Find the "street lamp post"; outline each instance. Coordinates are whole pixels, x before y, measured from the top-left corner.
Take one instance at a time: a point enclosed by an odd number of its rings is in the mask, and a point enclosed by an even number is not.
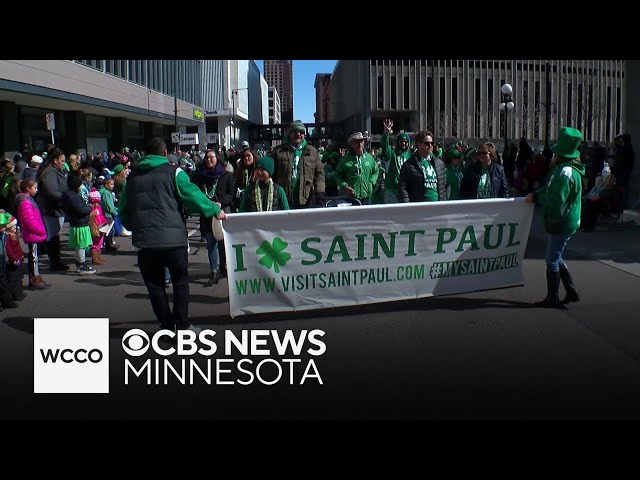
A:
[[[233,117],[235,116],[235,99],[234,95],[237,95],[237,92],[241,90],[248,90],[248,88],[239,88],[237,89],[233,89],[232,92],[232,105],[231,118],[230,122],[232,130],[232,145],[235,149],[235,129]]]
[[[503,159],[504,163],[504,157],[507,149],[508,139],[508,113],[513,110],[515,105],[513,101],[512,94],[513,89],[510,84],[506,83],[502,85],[501,90],[502,96],[500,105],[500,109],[504,111],[504,138]]]
[[[179,138],[178,131],[178,121],[177,90],[177,64],[178,60],[174,60],[174,99],[174,114],[175,132]],[[179,147],[179,139],[174,145],[174,153],[176,153]]]

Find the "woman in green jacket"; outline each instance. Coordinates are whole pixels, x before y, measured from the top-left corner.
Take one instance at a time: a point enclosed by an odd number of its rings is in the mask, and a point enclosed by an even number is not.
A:
[[[548,236],[547,248],[545,258],[547,266],[547,295],[545,299],[535,304],[539,306],[565,309],[564,304],[579,301],[579,296],[567,267],[562,257],[567,242],[580,226],[582,190],[582,179],[585,173],[584,165],[580,161],[580,154],[578,148],[582,141],[581,131],[568,127],[562,127],[559,134],[558,141],[552,148],[554,155],[552,162],[553,167],[546,185],[526,197],[527,203],[534,203],[543,207],[545,226]],[[561,280],[567,293],[564,300],[560,302],[558,293]]]

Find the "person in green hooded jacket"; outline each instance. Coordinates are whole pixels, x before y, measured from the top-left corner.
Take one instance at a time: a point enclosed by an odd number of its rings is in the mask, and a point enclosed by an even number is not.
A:
[[[341,159],[336,169],[334,178],[339,189],[343,191],[347,196],[354,198],[360,201],[362,205],[371,205],[371,199],[379,174],[379,169],[377,163],[370,154],[365,151],[364,146],[364,135],[360,132],[356,132],[349,137],[348,142],[350,150]]]
[[[446,176],[449,191],[447,196],[448,200],[456,200],[460,199],[460,189],[463,177],[464,171],[462,163],[462,153],[459,149],[454,147],[445,154]]]
[[[227,216],[219,205],[211,201],[190,179],[186,172],[168,160],[166,142],[157,136],[151,140],[145,150],[147,154],[142,158],[129,176],[121,194],[118,208],[122,224],[133,233],[132,244],[139,249],[137,256],[139,269],[148,291],[152,307],[162,329],[199,331],[198,327],[192,327],[188,317],[189,295],[188,252],[188,239],[186,223],[181,210],[185,208],[195,214],[200,214],[208,218],[215,217],[222,220]],[[171,310],[165,288],[165,268],[168,268],[173,286],[173,311]]]
[[[398,179],[400,170],[404,162],[411,157],[410,142],[410,136],[406,133],[400,133],[397,137],[395,150],[390,146],[389,139],[392,132],[393,124],[392,119],[386,119],[384,122],[385,133],[381,136],[381,143],[382,153],[388,166],[385,178],[384,191],[384,204],[401,203],[398,191]]]
[[[568,241],[580,226],[582,191],[582,181],[585,174],[585,167],[580,161],[579,147],[583,138],[580,131],[569,127],[562,127],[559,132],[558,141],[552,148],[554,155],[552,166],[546,185],[526,197],[526,202],[542,206],[544,216],[545,228],[548,234],[547,249],[545,259],[547,267],[547,295],[545,299],[535,304],[539,306],[565,309],[564,304],[579,301],[579,296],[571,276],[562,256]],[[558,293],[561,280],[566,290],[566,298],[560,302]]]

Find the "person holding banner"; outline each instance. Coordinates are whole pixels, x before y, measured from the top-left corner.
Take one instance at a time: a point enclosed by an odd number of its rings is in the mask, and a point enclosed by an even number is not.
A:
[[[350,136],[348,140],[349,152],[342,157],[336,169],[334,177],[339,190],[345,191],[348,196],[359,200],[362,205],[370,205],[373,191],[378,179],[379,172],[379,168],[374,158],[364,150],[364,144],[365,136],[360,132],[356,132]]]
[[[477,153],[478,161],[465,170],[460,189],[460,198],[467,199],[502,198],[508,198],[509,192],[504,167],[496,162],[496,154],[495,145],[490,142],[478,145]]]
[[[444,162],[433,154],[434,145],[432,132],[421,131],[416,136],[415,141],[417,148],[417,152],[401,166],[399,178],[399,189],[401,203],[433,201],[447,201],[447,182]]]
[[[548,183],[536,191],[526,196],[525,202],[543,206],[545,226],[548,236],[547,249],[545,259],[547,267],[547,295],[545,299],[536,303],[537,306],[564,309],[564,304],[579,301],[579,296],[569,271],[562,257],[567,242],[580,226],[582,191],[582,181],[585,174],[585,167],[580,161],[579,147],[583,138],[580,131],[570,127],[562,127],[558,137],[558,142],[551,148],[555,156],[551,163],[555,165],[550,173]],[[558,292],[561,280],[566,290],[566,298],[560,303]]]
[[[225,212],[190,181],[189,176],[176,165],[170,164],[167,158],[167,148],[164,139],[156,137],[150,141],[143,157],[129,177],[120,197],[119,210],[123,225],[133,231],[132,242],[138,249],[138,265],[149,294],[152,307],[162,329],[200,331],[199,327],[191,327],[188,317],[189,296],[188,245],[187,227],[183,219],[183,207],[195,214],[199,213],[209,218],[214,216],[221,220],[226,218]],[[164,267],[169,269],[173,287],[174,306],[171,310],[165,288]]]

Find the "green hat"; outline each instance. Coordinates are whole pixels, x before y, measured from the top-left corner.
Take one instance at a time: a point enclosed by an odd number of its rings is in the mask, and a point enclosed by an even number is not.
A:
[[[398,143],[403,140],[408,141],[406,142],[410,143],[410,138],[408,134],[406,133],[400,133],[397,137],[397,141]]]
[[[450,158],[460,158],[462,154],[461,153],[457,148],[451,148],[448,153]]]
[[[291,123],[289,132],[301,131],[302,132],[306,132],[306,130],[303,122],[299,120],[296,120]]]
[[[0,212],[0,227],[3,227],[10,228],[16,225],[17,223],[16,219],[9,213],[7,212]]]
[[[269,173],[270,176],[273,176],[274,170],[274,161],[271,157],[265,156],[266,157],[261,157],[256,164],[256,168],[261,168],[265,170]]]
[[[555,155],[568,159],[574,159],[580,156],[578,149],[583,139],[581,132],[579,130],[569,127],[561,127],[559,134],[557,143],[550,147]]]
[[[118,164],[113,170],[113,174],[116,175],[122,171],[123,169],[124,171],[124,165],[120,164]]]

